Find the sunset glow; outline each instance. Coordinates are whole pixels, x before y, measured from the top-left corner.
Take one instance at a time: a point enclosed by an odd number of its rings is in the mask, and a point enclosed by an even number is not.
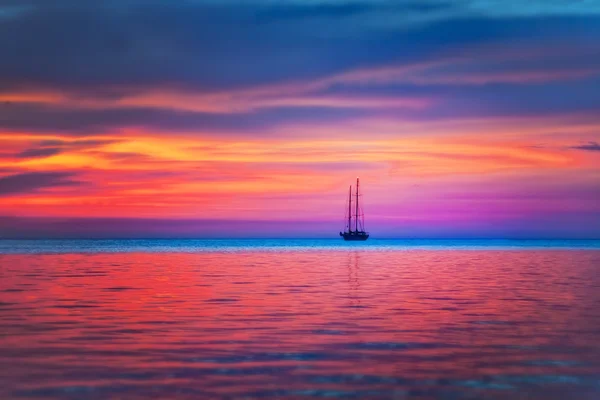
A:
[[[597,6],[537,9],[519,1],[496,10],[474,1],[471,8],[409,10],[414,21],[391,26],[382,1],[352,9],[353,2],[328,2],[323,13],[313,10],[315,29],[306,21],[299,25],[307,6],[294,2],[284,6],[258,0],[253,7],[192,2],[178,8],[159,1],[134,10],[125,5],[54,7],[41,2],[17,11],[0,5],[0,37],[28,37],[24,32],[41,18],[66,26],[65,31],[53,30],[31,44],[37,63],[16,52],[0,65],[0,235],[7,237],[36,236],[49,226],[59,226],[55,236],[91,236],[122,233],[127,236],[222,236],[226,231],[238,236],[299,236],[311,232],[326,237],[340,229],[346,190],[357,175],[362,178],[367,228],[380,237],[599,237],[600,231],[600,56],[597,45],[600,35]],[[102,35],[115,38],[67,58],[64,48],[74,52],[78,40],[67,31],[78,19],[89,18]],[[147,23],[166,12],[173,14],[154,32]],[[201,19],[214,18],[217,24],[202,28],[189,14]],[[79,33],[92,42],[97,37],[90,30]],[[263,38],[249,46],[246,36]],[[287,25],[275,17],[286,14]],[[56,54],[47,54],[46,48],[57,48]]]

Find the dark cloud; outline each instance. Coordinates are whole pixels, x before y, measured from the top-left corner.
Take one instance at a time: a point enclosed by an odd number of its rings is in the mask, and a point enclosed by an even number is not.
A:
[[[46,157],[58,154],[62,151],[60,148],[46,147],[40,148],[34,148],[28,149],[17,154],[17,158],[29,158]]]
[[[434,103],[424,108],[398,108],[381,106],[374,108],[349,107],[340,102],[339,107],[275,107],[228,114],[145,108],[78,109],[32,104],[16,104],[8,110],[0,109],[0,130],[61,132],[77,137],[110,133],[121,128],[145,128],[167,135],[171,132],[206,132],[220,134],[254,135],[267,136],[280,134],[280,128],[291,126],[297,127],[343,123],[356,118],[392,117],[404,120],[429,121],[462,118],[571,115],[575,113],[583,118],[597,118],[597,111],[600,106],[600,91],[596,90],[600,80],[590,80],[532,85],[525,90],[519,85],[494,84],[486,85],[449,85],[429,86],[391,83],[370,87],[334,87],[319,93],[350,99],[359,99],[363,96],[392,100],[404,96],[419,99],[433,99]],[[81,140],[72,142],[51,141],[39,147],[70,148],[92,148],[114,142],[110,140],[100,141]]]
[[[588,17],[542,17],[491,19],[484,13],[472,13],[448,1],[352,2],[322,2],[318,3],[257,1],[252,2],[152,1],[30,1],[31,7],[0,24],[0,54],[9,54],[0,65],[0,88],[23,86],[47,86],[100,95],[119,96],[110,85],[136,86],[175,85],[200,90],[219,89],[261,84],[286,80],[311,79],[353,68],[422,59],[443,51],[478,43],[497,43],[501,41],[568,39],[578,43],[596,40],[599,36],[598,20],[593,13]],[[426,24],[406,25],[412,19],[430,21]]]
[[[43,140],[38,142],[36,147],[29,148],[15,155],[18,158],[40,158],[47,157],[62,153],[62,152],[73,149],[94,149],[95,147],[117,142],[114,140],[91,140],[82,139],[78,140],[67,141],[61,140]]]
[[[574,114],[597,116],[597,111],[600,107],[600,91],[596,89],[600,86],[600,75],[586,79],[546,82],[542,84],[514,84],[492,81],[487,84],[477,85],[456,83],[430,85],[416,84],[408,82],[388,82],[378,85],[349,87],[345,86],[332,87],[327,93],[346,98],[350,96],[365,96],[382,97],[407,96],[411,98],[428,98],[436,101],[432,106],[421,109],[395,112],[395,115],[408,119],[427,120],[434,120],[450,118],[510,116],[547,116],[563,114]]]
[[[336,70],[347,62],[349,47],[340,39],[333,39],[328,43],[319,42],[315,34],[270,18],[261,17],[256,8],[241,5],[228,7],[187,2],[174,6],[166,3],[151,2],[146,5],[136,4],[125,7],[104,7],[83,2],[71,7],[36,7],[32,11],[0,24],[0,53],[12,55],[0,65],[1,85],[8,86],[18,83],[78,89],[109,84],[120,85],[137,85],[174,84],[201,89],[230,87],[278,80],[293,77],[311,77]],[[331,46],[338,45],[336,58],[327,55],[335,48]],[[354,50],[365,58],[364,45]]]
[[[39,146],[42,147],[55,147],[62,146],[66,143],[64,141],[60,140],[51,139],[49,140],[43,140],[38,143]]]
[[[374,115],[378,111],[337,108],[302,107],[296,108],[269,109],[248,113],[224,114],[185,112],[157,109],[131,108],[99,110],[82,110],[33,105],[18,105],[9,113],[2,113],[0,108],[0,129],[11,130],[62,132],[77,136],[95,135],[109,132],[121,127],[143,127],[167,133],[172,130],[195,132],[220,132],[225,133],[238,132],[269,134],[268,129],[301,121],[307,124],[314,122],[327,123],[339,122],[356,117]]]
[[[29,172],[27,173],[23,173],[0,177],[0,196],[7,196],[22,193],[34,192],[45,188],[77,185],[81,183],[70,179],[75,175],[69,172]]]
[[[600,151],[600,143],[596,142],[589,142],[589,143],[571,147],[569,148],[573,149],[588,151]]]
[[[593,6],[586,17],[581,5],[558,7],[556,2],[543,8],[538,0],[522,4],[515,0],[509,0],[505,7],[492,7],[486,1],[365,1],[275,2],[266,0],[224,1],[107,0],[102,2],[79,0],[0,0],[0,9],[10,10],[0,24],[0,55],[6,55],[0,63],[0,91],[52,89],[77,97],[116,99],[148,89],[166,87],[199,92],[231,89],[291,81],[308,81],[355,69],[394,64],[405,65],[456,55],[466,48],[476,47],[487,53],[497,47],[513,48],[515,43],[532,45],[563,43],[590,48],[600,40],[600,17]],[[31,104],[0,104],[0,129],[60,132],[82,135],[103,133],[119,127],[146,127],[158,130],[217,131],[243,130],[255,134],[287,123],[336,122],[350,117],[375,116],[383,110],[306,108],[277,108],[226,115],[133,108],[95,110],[78,109],[75,101],[66,106],[56,107]],[[385,83],[380,85],[338,83],[326,93],[353,91],[357,97],[371,93],[393,96],[411,94],[441,99],[447,103],[411,113],[401,110],[394,115],[410,118],[434,118],[495,115],[540,115],[596,110],[600,104],[597,78],[577,83],[539,85],[523,90],[520,86],[494,83],[480,87],[460,85],[399,84]],[[596,52],[589,57],[557,56],[550,62],[529,65],[475,62],[466,67],[432,72],[434,78],[440,73],[461,74],[515,72],[552,65],[557,68],[599,68],[600,61]]]

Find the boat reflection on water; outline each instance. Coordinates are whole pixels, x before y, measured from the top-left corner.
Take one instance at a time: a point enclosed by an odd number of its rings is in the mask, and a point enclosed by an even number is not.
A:
[[[359,271],[360,253],[356,252],[352,252],[348,254],[348,292],[349,306],[354,307],[360,306],[361,302],[359,289],[360,287],[359,275]]]

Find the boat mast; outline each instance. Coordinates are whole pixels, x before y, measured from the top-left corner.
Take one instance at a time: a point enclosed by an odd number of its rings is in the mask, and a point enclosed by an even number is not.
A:
[[[356,191],[356,203],[355,222],[355,231],[358,232],[358,224],[359,206],[358,200],[359,192],[359,179],[357,176]]]
[[[351,231],[351,186],[350,184],[349,191],[349,202],[348,219],[348,231]]]

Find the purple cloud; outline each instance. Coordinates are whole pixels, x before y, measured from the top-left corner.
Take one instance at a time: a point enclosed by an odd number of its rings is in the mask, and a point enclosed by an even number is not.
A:
[[[34,192],[44,188],[63,186],[79,185],[81,183],[70,179],[75,174],[68,172],[29,172],[27,173],[23,173],[0,177],[0,197],[4,196],[8,196],[20,193]]]
[[[570,147],[572,149],[582,150],[589,151],[600,151],[600,143],[596,142],[587,142],[589,143]]]

